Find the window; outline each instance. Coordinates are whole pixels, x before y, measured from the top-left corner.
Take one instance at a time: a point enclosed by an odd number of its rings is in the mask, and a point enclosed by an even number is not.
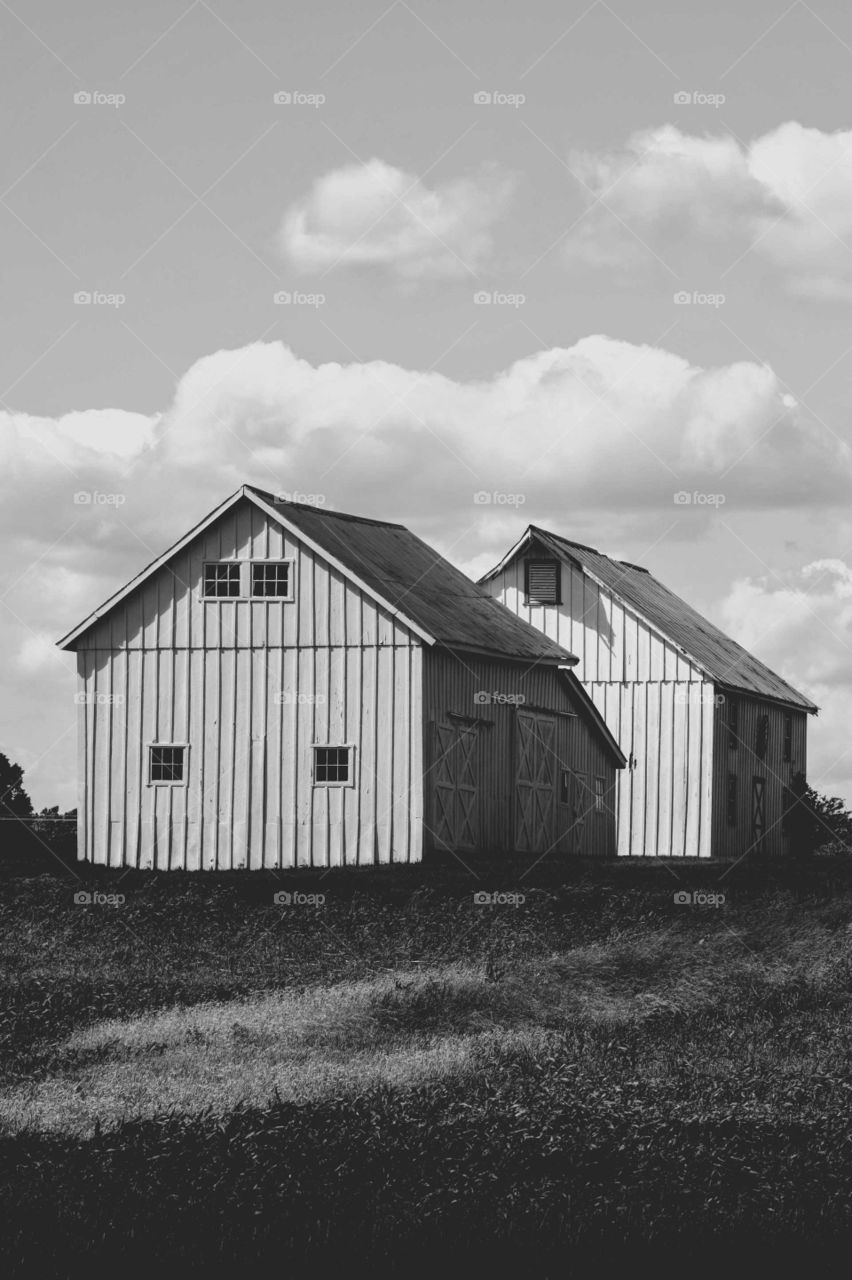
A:
[[[739,723],[738,704],[736,698],[728,697],[727,702],[728,749],[732,750],[736,750],[738,746]]]
[[[792,750],[793,720],[792,715],[785,715],[784,720],[783,753],[783,762],[789,762],[792,760]]]
[[[768,743],[769,725],[769,717],[766,713],[758,717],[756,730],[755,749],[755,755],[761,760],[765,758]]]
[[[796,797],[791,787],[784,786],[783,791],[783,799],[782,822],[781,824],[782,836],[788,837],[792,833],[793,825],[793,813],[796,803]]]
[[[559,561],[554,559],[525,560],[525,592],[529,603],[548,604],[561,604],[561,578]]]
[[[562,770],[560,776],[560,790],[559,803],[566,805],[571,802],[571,772],[568,770]]]
[[[737,778],[736,774],[728,774],[726,796],[727,822],[729,826],[735,826],[737,819]]]
[[[595,777],[594,782],[594,808],[596,813],[604,813],[605,778],[600,777]]]
[[[186,747],[171,745],[150,745],[149,750],[149,784],[180,784],[185,782],[185,759]]]
[[[352,759],[352,746],[314,746],[314,785],[353,785]]]
[[[752,790],[752,838],[755,844],[759,845],[763,837],[766,824],[765,781],[763,777],[754,776]]]
[[[291,563],[287,561],[264,561],[251,563],[251,596],[256,597],[270,597],[291,599]]]
[[[203,597],[208,598],[231,598],[240,596],[241,566],[239,562],[204,563],[203,575]]]

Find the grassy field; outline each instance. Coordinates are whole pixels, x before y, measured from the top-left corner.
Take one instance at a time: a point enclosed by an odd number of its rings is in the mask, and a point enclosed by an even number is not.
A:
[[[263,1275],[367,1264],[375,1274],[520,1270],[535,1276],[585,1275],[645,1263],[666,1274],[752,1273],[756,1265],[818,1265],[822,1274],[846,1273],[852,1224],[852,871],[840,859],[822,859],[806,870],[543,864],[527,875],[524,863],[316,874],[197,877],[109,873],[0,877],[0,1221],[0,1265],[11,1274],[92,1276],[131,1265],[199,1272],[223,1263]],[[497,903],[477,903],[482,892],[504,894]]]

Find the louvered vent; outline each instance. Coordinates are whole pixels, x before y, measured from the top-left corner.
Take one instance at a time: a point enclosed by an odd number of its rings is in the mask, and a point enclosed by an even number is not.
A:
[[[530,560],[526,562],[526,594],[529,601],[544,604],[556,604],[561,603],[560,590],[560,566],[558,561],[552,560]]]

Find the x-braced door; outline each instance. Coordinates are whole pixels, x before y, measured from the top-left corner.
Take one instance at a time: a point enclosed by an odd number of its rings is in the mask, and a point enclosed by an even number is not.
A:
[[[543,852],[553,846],[555,835],[556,770],[557,766],[556,743],[556,724],[554,718],[518,710],[516,722],[516,769],[515,846],[521,852]]]
[[[477,750],[478,732],[475,726],[435,723],[434,729],[433,777],[434,809],[434,837],[439,847],[450,849],[476,848],[479,844],[478,783]]]

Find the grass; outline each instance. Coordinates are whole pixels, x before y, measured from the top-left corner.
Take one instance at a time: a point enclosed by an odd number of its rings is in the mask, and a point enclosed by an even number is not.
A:
[[[836,1251],[852,1241],[852,872],[835,860],[807,871],[697,868],[562,866],[474,865],[475,881],[459,868],[297,875],[286,886],[325,894],[324,906],[279,908],[272,899],[282,880],[269,876],[200,877],[89,873],[85,889],[125,895],[121,906],[75,905],[76,881],[50,875],[0,879],[0,961],[5,971],[0,1029],[0,1257],[14,1274],[90,1275],[129,1265],[178,1266],[192,1274],[219,1264],[251,1266],[254,1275],[355,1263],[386,1273],[516,1267],[539,1276],[642,1262],[674,1271],[806,1263],[832,1275]],[[473,890],[521,887],[520,906],[476,906]],[[674,888],[725,891],[719,907],[677,905]]]

